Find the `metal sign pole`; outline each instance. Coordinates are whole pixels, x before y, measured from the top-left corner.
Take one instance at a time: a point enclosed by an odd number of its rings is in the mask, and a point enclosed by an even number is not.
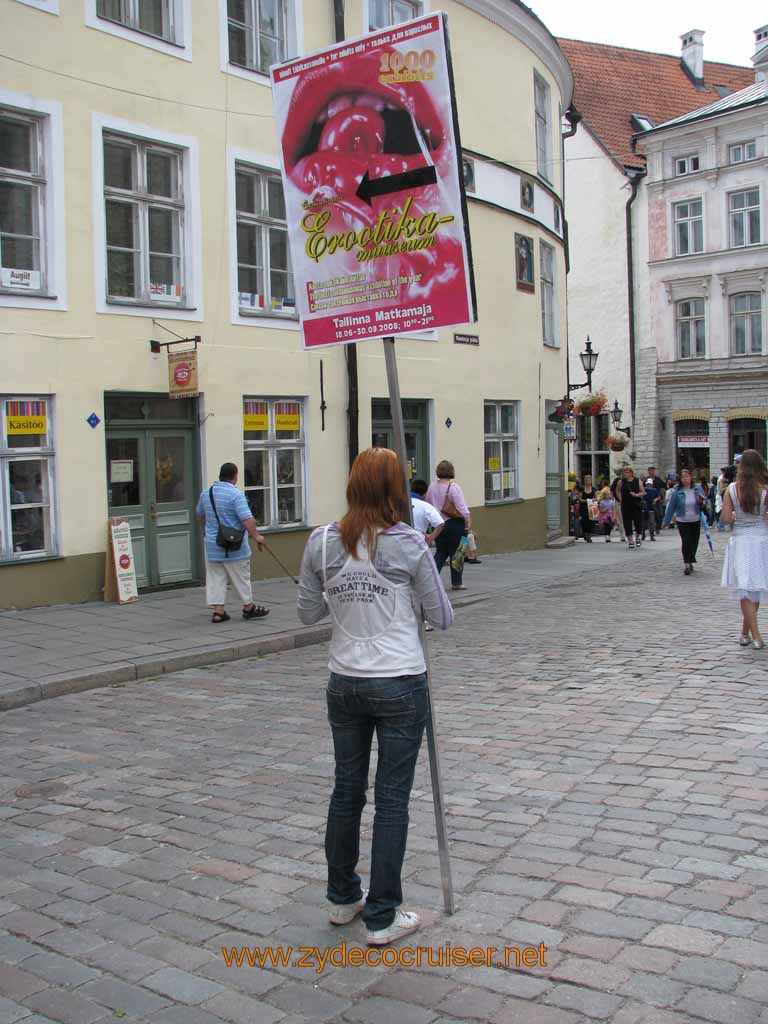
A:
[[[427,672],[427,683],[429,699],[429,715],[426,725],[428,751],[444,904],[446,914],[452,915],[455,910],[442,784],[439,755],[437,745],[434,708],[430,684],[431,675],[428,649],[423,621],[419,615],[419,631]],[[395,450],[400,460],[405,480],[406,494],[410,495],[410,482],[408,478],[404,428],[394,337],[383,338],[384,351],[393,429]],[[406,512],[408,524],[412,526],[412,507],[408,499]]]

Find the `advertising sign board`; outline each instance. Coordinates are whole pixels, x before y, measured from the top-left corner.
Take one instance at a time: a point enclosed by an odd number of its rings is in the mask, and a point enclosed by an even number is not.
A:
[[[276,66],[270,71],[279,137],[288,229],[298,311],[301,317],[305,349],[476,321],[474,290],[459,137],[445,15],[436,13]]]

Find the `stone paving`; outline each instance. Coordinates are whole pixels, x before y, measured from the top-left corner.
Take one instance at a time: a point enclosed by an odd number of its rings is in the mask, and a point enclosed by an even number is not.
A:
[[[430,948],[547,946],[545,967],[330,967],[226,967],[221,947],[363,947],[362,924],[334,930],[323,917],[323,825],[333,766],[323,700],[324,644],[35,703],[0,714],[0,1024],[90,1024],[118,1020],[156,1024],[304,1024],[311,1021],[380,1024],[456,1024],[470,1021],[530,1024],[685,1024],[768,1024],[768,712],[768,653],[737,647],[735,607],[719,591],[719,566],[704,555],[694,577],[682,577],[676,538],[668,534],[634,554],[618,545],[577,546],[579,573],[520,573],[517,590],[461,609],[453,631],[430,639],[458,912],[443,915],[426,752],[419,760],[403,886],[408,904],[425,910],[426,927],[403,944]],[[364,850],[372,818],[366,808]]]

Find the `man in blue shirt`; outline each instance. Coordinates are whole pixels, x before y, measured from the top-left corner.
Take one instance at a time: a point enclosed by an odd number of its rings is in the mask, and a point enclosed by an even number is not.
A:
[[[244,494],[237,488],[238,468],[234,463],[224,463],[220,468],[219,481],[201,493],[196,510],[197,518],[204,530],[205,538],[207,604],[213,607],[213,623],[219,623],[231,620],[225,609],[227,586],[230,582],[243,603],[243,619],[249,619],[267,616],[268,608],[254,605],[251,584],[249,535],[256,543],[259,550],[263,550],[264,541]],[[239,548],[227,550],[217,543],[219,525],[244,530],[242,542]]]

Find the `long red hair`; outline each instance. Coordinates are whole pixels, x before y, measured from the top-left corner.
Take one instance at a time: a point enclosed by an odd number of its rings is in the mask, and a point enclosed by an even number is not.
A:
[[[378,531],[401,521],[408,506],[408,497],[405,489],[404,474],[396,453],[387,448],[369,448],[359,453],[352,466],[346,492],[348,511],[339,524],[343,545],[354,557],[358,557],[358,544],[362,537],[369,552],[373,554]]]

